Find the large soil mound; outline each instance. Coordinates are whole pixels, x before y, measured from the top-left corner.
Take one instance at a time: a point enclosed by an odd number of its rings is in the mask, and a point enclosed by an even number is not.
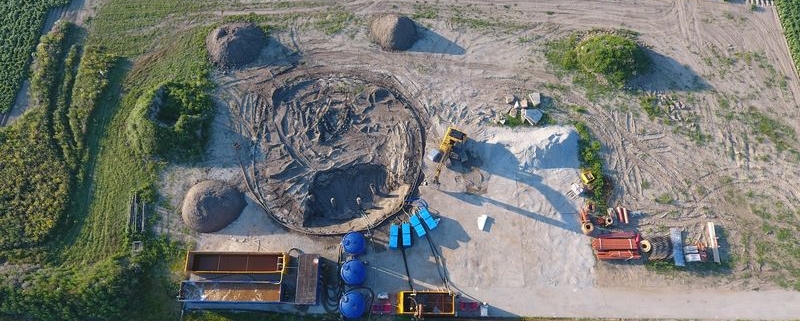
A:
[[[182,214],[185,224],[197,232],[206,233],[215,232],[220,230],[238,218],[246,204],[245,199],[243,194],[234,188],[224,182],[211,180],[201,182],[190,188],[185,197],[182,208]]]
[[[212,31],[208,36],[206,40],[207,48],[213,63],[220,68],[236,68],[247,64],[257,59],[262,49],[266,44],[267,38],[262,29],[253,24],[242,23],[224,25]]]
[[[377,18],[371,23],[370,33],[372,41],[380,46],[385,50],[405,50],[410,48],[418,39],[418,35],[415,24],[410,18],[393,14],[388,14]]]

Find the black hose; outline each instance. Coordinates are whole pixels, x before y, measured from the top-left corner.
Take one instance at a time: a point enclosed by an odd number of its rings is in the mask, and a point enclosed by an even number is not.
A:
[[[407,277],[408,284],[411,291],[414,291],[412,280],[408,264],[405,249],[402,245],[400,247],[403,258],[403,260]]]
[[[428,241],[432,254],[435,260],[437,271],[439,274],[445,287],[445,288],[449,290],[449,283],[447,277],[446,267],[444,265],[443,258],[442,260],[441,255],[436,248],[434,243],[429,233],[426,233],[426,237]]]
[[[367,312],[368,320],[371,316],[372,311],[372,307],[374,303],[375,295],[374,291],[370,288],[365,286],[355,286],[357,287],[353,287],[343,294],[345,295],[351,292],[361,290],[365,290],[369,291],[370,295],[370,297],[369,304],[367,305],[368,309]]]

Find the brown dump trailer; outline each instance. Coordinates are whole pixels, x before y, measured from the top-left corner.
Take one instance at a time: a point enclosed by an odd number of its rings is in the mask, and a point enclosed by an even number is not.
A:
[[[275,253],[249,252],[199,252],[189,251],[187,255],[185,271],[194,274],[280,274],[285,273],[286,264],[288,261],[288,254],[283,252]]]

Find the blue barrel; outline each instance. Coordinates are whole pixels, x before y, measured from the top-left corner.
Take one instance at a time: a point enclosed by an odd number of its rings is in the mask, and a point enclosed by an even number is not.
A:
[[[354,286],[361,285],[365,281],[367,273],[366,267],[362,261],[358,260],[352,259],[344,263],[341,269],[341,276],[343,281],[348,285]]]
[[[345,252],[351,255],[357,255],[365,253],[366,243],[365,237],[361,233],[353,231],[346,233],[342,240],[342,245]]]
[[[363,294],[358,292],[352,291],[348,292],[341,297],[339,304],[339,310],[343,317],[350,319],[357,319],[362,317],[366,311],[366,300]]]

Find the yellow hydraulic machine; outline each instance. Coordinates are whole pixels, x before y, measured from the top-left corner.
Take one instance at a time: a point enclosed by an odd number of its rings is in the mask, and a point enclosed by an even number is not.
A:
[[[467,140],[467,135],[463,132],[451,126],[449,126],[437,150],[431,150],[428,157],[433,161],[438,163],[433,178],[433,182],[437,184],[439,183],[439,176],[447,160],[463,163],[467,161],[467,157],[464,145]]]
[[[455,294],[449,291],[402,291],[398,293],[397,314],[402,315],[410,315],[419,320],[425,317],[451,317],[455,316]]]

